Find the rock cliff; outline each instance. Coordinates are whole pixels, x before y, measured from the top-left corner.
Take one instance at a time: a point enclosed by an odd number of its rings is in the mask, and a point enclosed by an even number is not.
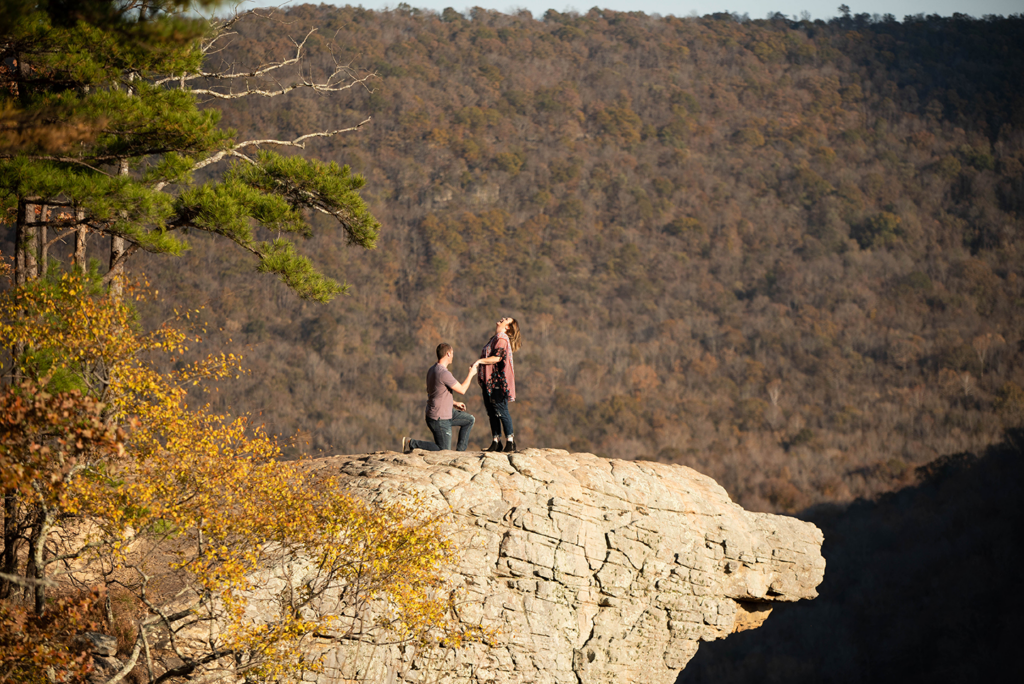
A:
[[[463,552],[454,569],[456,582],[464,588],[460,619],[497,630],[491,644],[474,644],[447,655],[442,682],[671,684],[701,643],[761,625],[775,602],[814,598],[826,565],[820,553],[823,536],[815,526],[792,518],[742,510],[715,481],[683,466],[612,460],[558,450],[528,449],[520,453],[440,452],[382,453],[317,459],[307,466],[321,474],[339,476],[368,500],[385,500],[418,495],[453,513]],[[364,677],[371,671],[390,682],[427,681],[438,678],[437,666],[418,660],[411,649],[381,651],[372,667],[359,667]],[[347,681],[344,652],[327,657],[327,669],[316,677],[323,684]]]

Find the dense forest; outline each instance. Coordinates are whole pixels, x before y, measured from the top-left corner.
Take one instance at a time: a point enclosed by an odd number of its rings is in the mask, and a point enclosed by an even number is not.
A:
[[[728,14],[683,19],[594,9],[585,14],[430,13],[402,5],[392,12],[308,5],[238,23],[234,43],[210,58],[219,65],[249,67],[287,55],[311,28],[309,69],[331,71],[338,63],[372,79],[338,97],[298,91],[285,107],[274,99],[209,102],[242,137],[284,138],[371,121],[352,134],[311,143],[299,153],[349,165],[367,178],[364,195],[383,228],[375,251],[355,248],[324,222],[305,249],[318,265],[352,289],[328,305],[308,303],[253,270],[241,256],[192,235],[193,249],[180,257],[137,255],[132,263],[171,302],[195,302],[208,332],[202,352],[241,351],[252,372],[202,401],[258,415],[271,433],[301,436],[296,450],[352,454],[397,447],[403,434],[423,433],[424,373],[440,340],[454,344],[456,370],[469,364],[502,314],[517,317],[525,345],[516,356],[518,395],[512,411],[520,444],[687,464],[713,477],[748,509],[792,512],[822,502],[843,502],[913,484],[920,466],[944,454],[983,449],[1024,420],[1024,264],[1020,252],[1024,221],[1024,18],[845,15],[832,21],[748,20]],[[153,321],[168,317],[170,302],[142,312]],[[482,403],[474,387],[468,408],[482,418]],[[483,420],[473,443],[489,440]]]

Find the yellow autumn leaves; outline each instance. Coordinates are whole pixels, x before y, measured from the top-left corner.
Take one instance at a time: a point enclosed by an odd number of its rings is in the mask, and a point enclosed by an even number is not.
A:
[[[53,469],[37,455],[70,434],[59,420],[47,422],[37,415],[14,411],[4,425],[5,435],[21,429],[33,439],[7,440],[0,450],[6,493],[21,496],[19,514],[27,523],[43,515],[54,522],[40,540],[60,548],[43,562],[46,577],[58,554],[71,582],[58,583],[57,593],[71,591],[71,585],[116,588],[132,597],[135,642],[125,646],[124,658],[151,662],[161,652],[206,671],[231,670],[252,681],[299,677],[302,671],[318,669],[319,659],[331,645],[344,641],[371,644],[414,642],[426,648],[480,636],[459,628],[451,612],[452,591],[444,570],[455,552],[441,517],[424,515],[416,503],[372,506],[348,494],[337,480],[313,478],[301,464],[281,462],[279,446],[245,417],[231,417],[187,405],[187,391],[192,385],[230,377],[240,372],[239,357],[221,354],[184,365],[182,357],[194,340],[173,325],[145,333],[137,327],[135,309],[144,288],[117,302],[93,290],[82,275],[67,274],[6,293],[0,300],[0,344],[16,352],[13,372],[22,382],[7,389],[5,400],[44,402],[39,415],[64,415],[64,422],[93,421],[78,429],[73,460]],[[33,499],[20,493],[50,489],[52,496]],[[31,460],[34,469],[18,468]]]

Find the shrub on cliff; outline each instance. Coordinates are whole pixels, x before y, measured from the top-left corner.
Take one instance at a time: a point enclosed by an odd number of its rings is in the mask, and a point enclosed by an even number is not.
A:
[[[454,551],[436,519],[398,505],[369,505],[347,494],[334,480],[316,481],[293,464],[279,461],[280,448],[246,417],[234,418],[187,405],[185,388],[238,374],[238,358],[221,355],[186,365],[179,360],[193,338],[170,324],[148,334],[138,329],[133,306],[145,293],[140,288],[124,301],[94,290],[86,275],[66,273],[6,292],[0,300],[0,347],[21,350],[10,369],[20,380],[0,395],[0,466],[6,503],[0,633],[32,635],[32,639],[0,639],[0,661],[7,676],[19,681],[42,680],[48,671],[59,681],[76,681],[87,674],[91,662],[76,655],[73,636],[89,625],[88,593],[106,605],[92,615],[122,637],[120,666],[107,674],[112,680],[133,670],[148,683],[226,670],[252,681],[295,677],[318,667],[319,647],[340,640],[435,643],[461,637],[448,630],[449,595],[441,566]]]

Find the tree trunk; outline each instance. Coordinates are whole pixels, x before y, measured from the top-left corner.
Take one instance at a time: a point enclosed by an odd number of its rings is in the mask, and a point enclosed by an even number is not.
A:
[[[87,240],[89,228],[84,225],[84,210],[76,209],[76,228],[74,253],[72,259],[72,268],[80,269],[83,273],[88,270],[87,259]]]
[[[34,279],[38,276],[37,253],[37,234],[35,226],[29,224],[36,222],[38,206],[29,202],[30,198],[19,198],[16,232],[15,261],[15,286],[21,286]],[[14,54],[13,58],[17,69],[18,96],[23,105],[29,104],[30,93],[25,86],[28,76],[32,70],[21,58],[21,54]]]
[[[35,223],[38,209],[37,205],[30,203],[29,199],[23,198],[19,200],[16,230],[15,257],[15,287],[21,287],[38,277],[38,264],[37,260],[38,240]],[[25,344],[20,342],[12,346],[11,382],[16,385],[21,377],[18,364],[25,351]]]
[[[46,587],[43,581],[45,577],[45,567],[46,539],[52,527],[54,516],[53,512],[46,507],[39,511],[37,520],[31,529],[27,576],[38,580],[33,589],[34,599],[34,610],[36,615],[42,615],[46,608],[45,599]]]
[[[109,294],[116,300],[120,300],[123,295],[124,279],[126,271],[124,261],[124,254],[126,250],[125,240],[122,236],[112,235],[108,279],[109,277]],[[128,175],[129,167],[128,160],[123,159],[119,161],[118,175]]]
[[[38,244],[36,227],[33,225],[36,221],[38,206],[25,199],[19,200],[16,234],[15,285],[21,286],[38,277],[38,265],[37,258]]]
[[[107,277],[109,278],[109,293],[116,302],[123,298],[124,279],[126,274],[125,261],[126,242],[124,238],[113,234],[111,240],[110,263]],[[118,175],[127,176],[129,172],[129,159],[120,159],[118,166]],[[135,73],[129,73],[127,77],[129,82],[134,81]],[[133,88],[128,86],[128,95],[133,95]]]
[[[18,502],[16,494],[7,491],[4,496],[4,518],[2,572],[10,576],[17,575],[17,543],[19,534],[18,515]],[[10,597],[13,585],[7,578],[0,579],[0,599],[6,599]]]
[[[37,269],[40,277],[45,277],[48,266],[48,233],[46,225],[39,225],[37,232],[38,256],[38,264]],[[38,213],[39,217],[42,222],[48,222],[51,214],[51,209],[46,206],[41,206]]]
[[[125,238],[115,235],[111,237],[109,293],[116,300],[120,300],[123,295],[123,281],[125,274],[125,267],[123,257],[125,250]]]

